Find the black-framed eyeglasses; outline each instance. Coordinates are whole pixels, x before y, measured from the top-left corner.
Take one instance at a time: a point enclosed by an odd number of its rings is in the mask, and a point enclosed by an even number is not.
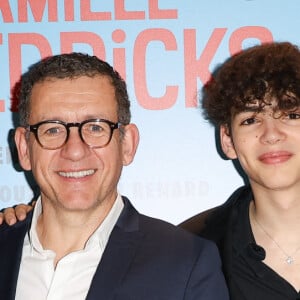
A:
[[[56,120],[48,120],[37,123],[37,124],[25,126],[27,130],[34,133],[36,139],[42,148],[53,150],[60,148],[67,143],[69,136],[71,127],[78,127],[78,132],[80,137],[82,141],[92,148],[99,148],[104,147],[110,143],[114,130],[119,128],[122,124],[118,122],[116,123],[103,119],[89,119],[79,123],[66,123],[62,121]]]

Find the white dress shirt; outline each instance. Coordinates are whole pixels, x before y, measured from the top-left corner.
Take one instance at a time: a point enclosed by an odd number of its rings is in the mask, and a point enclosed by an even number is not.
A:
[[[111,210],[103,222],[88,240],[84,249],[79,251],[72,252],[61,259],[57,264],[56,268],[54,269],[55,252],[51,250],[47,250],[43,249],[38,237],[36,229],[37,221],[42,210],[41,199],[38,200],[35,207],[31,227],[29,232],[25,237],[19,274],[16,293],[16,300],[63,300],[67,299],[78,300],[82,300],[86,298],[93,276],[99,263],[107,243],[112,230],[124,206],[121,196],[118,194],[117,198]]]

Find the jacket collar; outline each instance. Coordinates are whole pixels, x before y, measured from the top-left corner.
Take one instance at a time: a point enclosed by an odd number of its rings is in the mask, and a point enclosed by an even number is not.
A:
[[[129,268],[144,234],[141,233],[139,229],[139,215],[127,198],[123,197],[124,207],[122,212],[112,232],[105,250],[102,257],[101,262],[98,266],[90,287],[89,292],[87,296],[87,300],[98,299],[100,294],[102,299],[110,300],[114,298],[114,294],[117,290]]]

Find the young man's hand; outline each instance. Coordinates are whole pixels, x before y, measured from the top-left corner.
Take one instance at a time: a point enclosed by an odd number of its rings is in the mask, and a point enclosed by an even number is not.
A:
[[[19,204],[14,207],[7,208],[0,212],[0,225],[4,222],[5,222],[9,225],[14,225],[17,221],[21,221],[25,219],[27,214],[28,213],[33,209],[35,202],[34,200],[30,205],[23,204]]]

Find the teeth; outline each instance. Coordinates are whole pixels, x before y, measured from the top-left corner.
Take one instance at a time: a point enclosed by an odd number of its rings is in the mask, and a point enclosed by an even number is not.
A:
[[[75,172],[59,172],[60,175],[64,177],[71,178],[80,178],[91,175],[96,171],[92,169],[90,170],[86,170]]]

